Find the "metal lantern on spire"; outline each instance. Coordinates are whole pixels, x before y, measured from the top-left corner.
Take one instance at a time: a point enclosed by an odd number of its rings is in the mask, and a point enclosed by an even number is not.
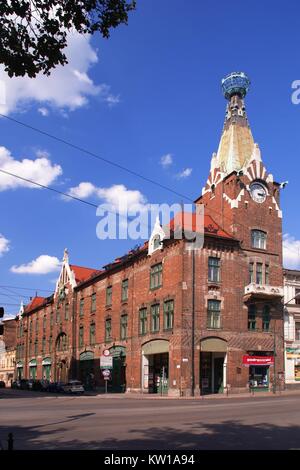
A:
[[[243,72],[233,72],[222,79],[222,90],[224,95],[226,99],[230,100],[233,95],[237,95],[244,98],[248,91],[251,83],[247,75]]]

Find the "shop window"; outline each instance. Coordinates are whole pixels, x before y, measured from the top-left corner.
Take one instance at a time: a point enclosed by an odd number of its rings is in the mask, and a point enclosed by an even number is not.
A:
[[[106,342],[110,342],[112,337],[112,323],[111,318],[107,318],[105,321],[105,340]]]
[[[96,311],[96,293],[93,293],[91,297],[91,313],[97,312]]]
[[[122,289],[121,300],[123,301],[127,301],[128,299],[128,279],[126,279],[122,281]]]
[[[208,300],[207,321],[207,326],[208,328],[217,329],[221,327],[221,323],[220,319],[221,315],[221,301],[217,300]]]
[[[250,305],[248,308],[248,330],[255,330],[256,328],[256,306],[254,305]]]
[[[123,340],[127,338],[128,334],[128,315],[126,314],[122,315],[121,314],[120,325],[120,339]]]
[[[106,306],[111,306],[112,304],[112,286],[108,286],[106,290]]]
[[[171,329],[173,328],[174,310],[174,302],[173,300],[169,300],[165,302],[164,303],[164,329],[166,330]]]
[[[159,304],[156,304],[151,306],[151,332],[158,332],[160,328],[160,308]]]
[[[270,325],[270,308],[267,304],[265,307],[264,305],[262,320],[263,330],[265,331],[269,331]]]
[[[208,262],[208,281],[213,282],[220,282],[220,259],[216,257],[209,257]]]
[[[162,262],[151,267],[150,276],[150,289],[154,289],[158,288],[162,286]]]
[[[139,311],[139,331],[140,335],[143,335],[147,333],[147,308],[141,308]]]
[[[251,235],[252,247],[255,248],[262,249],[266,249],[266,243],[267,235],[265,232],[258,230],[253,230],[251,231]]]

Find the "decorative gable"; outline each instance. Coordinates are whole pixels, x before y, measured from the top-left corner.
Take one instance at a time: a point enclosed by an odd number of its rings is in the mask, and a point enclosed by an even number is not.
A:
[[[148,247],[148,255],[152,255],[152,253],[163,248],[163,244],[162,242],[165,237],[165,233],[160,224],[159,217],[160,216],[157,216],[153,230],[149,240]]]

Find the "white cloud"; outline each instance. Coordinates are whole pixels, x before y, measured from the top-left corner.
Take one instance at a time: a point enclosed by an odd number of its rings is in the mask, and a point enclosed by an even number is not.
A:
[[[61,267],[61,263],[57,257],[46,255],[41,255],[29,263],[18,266],[15,265],[11,267],[10,271],[14,273],[21,274],[47,274],[52,272],[59,271]]]
[[[181,172],[176,175],[177,179],[186,178],[190,176],[192,172],[192,168],[186,168]]]
[[[300,240],[297,240],[292,236],[288,234],[284,234],[283,237],[283,263],[285,268],[294,269],[300,269]]]
[[[147,201],[146,197],[138,190],[132,190],[128,189],[123,184],[110,186],[112,187],[104,188],[98,187],[89,182],[81,182],[78,186],[70,188],[68,193],[72,196],[84,199],[89,197],[94,196],[100,199],[111,207],[111,209],[121,214],[125,214],[129,210],[142,211],[146,209]]]
[[[38,107],[38,111],[43,117],[47,117],[49,115],[49,111],[48,109],[44,107],[40,107],[39,109]]]
[[[44,185],[50,185],[58,176],[62,174],[62,169],[60,165],[54,164],[50,161],[48,153],[40,150],[36,152],[37,159],[33,160],[26,158],[20,160],[16,160],[8,149],[2,146],[0,148],[0,168],[6,171],[37,182]],[[38,188],[37,186],[0,172],[0,191],[22,187]]]
[[[4,253],[9,251],[9,240],[5,238],[1,233],[0,235],[0,255],[1,257]]]
[[[110,87],[106,84],[95,84],[89,75],[89,70],[98,60],[96,52],[92,47],[90,43],[90,36],[86,36],[73,32],[68,34],[68,45],[65,52],[68,60],[68,64],[61,66],[57,66],[52,72],[50,76],[40,74],[33,79],[26,77],[17,77],[9,78],[5,72],[3,66],[0,67],[0,82],[4,87],[3,98],[0,102],[0,113],[7,114],[18,111],[21,112],[25,110],[33,103],[39,104],[38,112],[44,116],[45,105],[56,109],[72,111],[87,104],[90,97],[97,96],[110,106],[117,103],[119,99],[110,92]]]
[[[168,154],[162,156],[160,160],[160,163],[163,168],[166,168],[173,164],[173,158],[172,154],[168,153]]]

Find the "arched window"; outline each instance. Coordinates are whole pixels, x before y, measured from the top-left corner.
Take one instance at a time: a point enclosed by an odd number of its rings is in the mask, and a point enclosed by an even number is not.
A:
[[[64,333],[60,333],[56,340],[56,350],[59,351],[65,351],[67,348],[67,335]]]
[[[264,231],[258,230],[257,231],[256,229],[251,231],[251,239],[252,247],[255,248],[262,249],[266,249],[266,243],[267,235]]]

